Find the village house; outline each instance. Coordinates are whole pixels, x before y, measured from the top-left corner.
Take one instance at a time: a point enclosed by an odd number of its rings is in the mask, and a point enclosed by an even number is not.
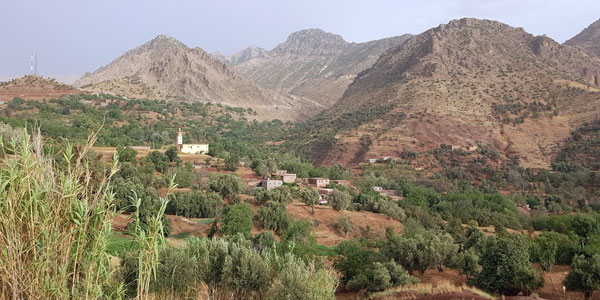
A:
[[[208,153],[209,149],[209,145],[207,144],[182,144],[180,150],[182,153],[193,154],[203,154]]]
[[[327,204],[327,198],[328,194],[332,192],[333,190],[334,189],[325,188],[321,188],[323,189],[319,189],[318,191],[320,198],[320,204]]]
[[[373,189],[374,191],[379,192],[383,191],[383,188],[379,186],[374,186]]]
[[[312,184],[318,187],[326,187],[328,184],[329,186],[329,179],[325,178],[309,178],[308,181],[309,184]]]
[[[0,101],[0,105],[2,105],[6,103],[4,101]]]
[[[296,180],[296,174],[289,174],[288,175],[287,170],[277,170],[272,176],[279,178],[285,183],[294,183]]]
[[[461,150],[462,147],[459,145],[452,145],[451,148],[451,150]]]
[[[383,159],[381,160],[386,161],[391,159],[391,157],[389,156],[385,156],[381,158]]]
[[[281,178],[284,183],[294,183],[296,180],[296,174],[283,174],[285,175],[281,175]]]
[[[205,154],[209,152],[209,145],[207,144],[183,144],[183,132],[179,127],[177,138],[177,144],[180,150],[180,152],[190,154]]]
[[[368,163],[376,163],[377,161],[377,159],[373,158],[369,158],[365,159],[365,162]]]
[[[472,152],[476,151],[478,148],[478,146],[474,145],[476,146],[469,146],[467,147],[467,151]]]
[[[287,174],[287,170],[277,170],[273,175],[277,176],[281,176]]]
[[[267,190],[271,190],[279,187],[283,185],[283,181],[279,180],[267,179],[260,181],[260,186],[266,188]]]
[[[261,184],[261,180],[252,178],[245,180],[246,184],[246,186],[251,187],[257,187]]]

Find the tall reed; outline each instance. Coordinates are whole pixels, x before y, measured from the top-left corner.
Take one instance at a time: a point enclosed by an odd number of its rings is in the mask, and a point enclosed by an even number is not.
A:
[[[0,164],[0,299],[104,299],[112,297],[105,291],[111,280],[110,258],[105,250],[111,230],[111,220],[114,215],[113,203],[114,197],[109,188],[110,178],[117,172],[118,160],[116,154],[110,169],[100,178],[95,178],[84,158],[96,140],[96,135],[92,134],[85,145],[75,151],[73,146],[67,145],[62,154],[64,163],[60,165],[50,157],[44,154],[42,137],[39,131],[32,137],[28,136],[5,145],[0,141],[0,148],[7,148],[13,155],[5,157]]]

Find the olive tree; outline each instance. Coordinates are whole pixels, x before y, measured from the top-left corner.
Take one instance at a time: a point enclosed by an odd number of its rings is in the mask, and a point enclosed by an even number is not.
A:
[[[331,206],[336,210],[341,211],[345,210],[349,206],[351,201],[351,197],[347,192],[335,189],[327,195],[327,199]]]
[[[318,192],[311,188],[305,188],[301,190],[300,194],[300,198],[302,202],[310,206],[311,208],[311,214],[314,215],[314,206],[319,203],[320,197]]]
[[[573,262],[571,266],[571,270],[567,275],[564,281],[565,287],[570,290],[583,292],[586,300],[590,298],[594,290],[600,289],[600,254],[596,254],[592,256],[577,255],[573,258]]]

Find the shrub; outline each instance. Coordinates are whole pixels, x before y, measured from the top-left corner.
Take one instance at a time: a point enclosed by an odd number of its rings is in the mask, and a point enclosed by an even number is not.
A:
[[[245,238],[250,238],[250,232],[252,228],[252,219],[254,212],[250,204],[246,203],[240,203],[231,205],[226,208],[222,218],[222,222],[223,226],[222,230],[225,235],[235,235],[241,233]]]
[[[273,230],[277,232],[281,232],[286,230],[289,224],[287,210],[285,204],[272,201],[268,201],[258,209],[257,214],[255,217],[259,224],[265,228]]]
[[[170,201],[167,207],[167,213],[183,216],[189,218],[213,218],[220,214],[223,206],[223,202],[221,196],[215,193],[206,193],[202,191],[191,191],[193,192],[181,193],[177,193],[172,201]]]
[[[236,174],[211,174],[210,179],[208,185],[209,189],[220,194],[223,198],[230,199],[230,200],[239,195],[239,194],[243,187],[243,183],[240,177]]]
[[[117,153],[121,162],[134,162],[138,153],[137,151],[130,147],[129,146],[125,147],[121,146],[117,147]]]
[[[351,199],[350,195],[347,192],[338,190],[339,189],[335,189],[327,195],[327,199],[330,205],[336,210],[341,211],[345,210],[349,206]]]

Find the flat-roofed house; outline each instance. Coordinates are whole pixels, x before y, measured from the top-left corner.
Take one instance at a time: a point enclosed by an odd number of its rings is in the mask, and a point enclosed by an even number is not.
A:
[[[284,174],[280,176],[282,177],[281,178],[284,183],[294,183],[296,180],[296,174]]]
[[[181,147],[181,151],[182,153],[193,154],[197,154],[208,153],[209,149],[209,145],[207,144],[182,144]]]
[[[365,159],[365,162],[368,163],[376,163],[377,161],[377,159],[373,158],[369,158]]]
[[[261,181],[260,185],[268,190],[274,189],[279,187],[283,185],[283,181],[281,180],[266,179]]]
[[[309,184],[312,184],[318,187],[326,187],[328,184],[329,186],[329,179],[325,178],[309,178],[308,181]]]
[[[272,175],[281,176],[287,174],[287,170],[278,170]]]

